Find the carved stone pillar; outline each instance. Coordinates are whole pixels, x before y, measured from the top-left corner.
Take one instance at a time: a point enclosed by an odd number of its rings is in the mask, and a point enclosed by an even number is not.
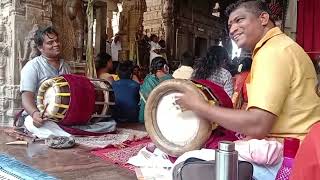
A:
[[[121,13],[120,17],[120,21],[119,32],[121,39],[122,50],[120,51],[119,52],[119,59],[120,61],[127,60],[137,60],[137,38],[139,33],[141,33],[143,18],[143,14],[146,9],[146,5],[144,0],[134,0],[130,1],[124,1],[123,4],[123,10]]]
[[[83,4],[82,0],[68,0],[66,3],[66,13],[72,23],[73,32],[74,34],[75,40],[72,47],[73,47],[73,57],[75,57],[77,63],[83,61],[83,52],[84,46],[83,48],[84,40],[84,25],[85,17]]]
[[[108,4],[99,2],[100,3],[95,6],[96,10],[96,25],[95,44],[95,53],[96,55],[102,52],[106,52],[106,20],[105,22],[107,11],[107,5]]]
[[[113,12],[111,11],[107,11],[107,20],[106,24],[107,28],[106,26],[107,31],[106,29],[107,35],[107,40],[111,41],[111,39],[113,36],[112,21]]]
[[[111,0],[107,0],[107,33],[108,39],[111,43],[111,38],[112,38],[114,33],[113,32],[112,19],[113,21],[113,14],[114,12],[118,12],[118,7],[116,2]]]
[[[51,24],[52,12],[52,1],[46,0],[34,0],[22,1],[18,0],[6,1],[0,0],[0,15],[0,126],[12,126],[13,119],[16,114],[21,108],[21,98],[19,90],[20,78],[20,70],[23,65],[22,61],[26,52],[32,51],[32,43],[25,43],[26,38],[31,34],[33,28],[38,24],[42,26]],[[28,60],[30,54],[25,56]]]
[[[165,33],[165,37],[167,52],[167,59],[170,60],[174,57],[176,53],[175,52],[176,48],[174,47],[176,43],[175,42],[175,36],[176,32],[175,31],[174,13],[174,0],[165,0],[162,10],[163,24]]]

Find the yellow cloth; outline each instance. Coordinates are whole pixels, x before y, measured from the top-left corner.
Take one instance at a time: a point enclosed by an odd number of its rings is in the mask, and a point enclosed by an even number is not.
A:
[[[103,73],[104,74],[100,74],[98,78],[101,79],[109,80],[107,79],[111,76],[112,76],[114,80],[115,81],[120,80],[119,76],[115,74]]]
[[[268,111],[278,116],[277,120],[273,126],[269,135],[276,137],[294,137],[303,139],[306,134],[312,125],[320,120],[320,99],[317,95],[315,89],[317,79],[314,67],[309,57],[299,45],[287,36],[278,28],[273,28],[258,42],[253,52],[253,62],[248,85],[248,108],[255,107]]]
[[[190,79],[194,70],[193,69],[192,67],[188,66],[181,66],[181,67],[174,71],[173,75],[172,76],[177,79]]]

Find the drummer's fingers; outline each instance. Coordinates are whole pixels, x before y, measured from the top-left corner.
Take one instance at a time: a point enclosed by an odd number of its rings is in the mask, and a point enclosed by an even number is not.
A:
[[[177,103],[177,101],[181,101],[181,99],[183,99],[185,95],[186,94],[176,94],[178,95],[174,95],[176,96],[174,97],[176,101]]]
[[[181,105],[181,95],[180,97],[176,96],[175,98],[175,102],[176,104]]]

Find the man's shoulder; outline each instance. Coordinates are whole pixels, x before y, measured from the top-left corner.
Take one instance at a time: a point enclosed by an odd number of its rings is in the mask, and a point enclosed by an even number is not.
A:
[[[289,37],[284,34],[280,34],[268,40],[258,51],[254,56],[254,59],[259,59],[259,60],[263,59],[269,61],[271,61],[279,59],[288,59],[290,58],[290,54],[288,54],[288,50],[292,49],[293,48],[299,47],[300,46],[296,43]]]
[[[41,56],[38,56],[34,58],[26,63],[22,70],[26,70],[35,69],[39,68],[39,65],[41,60]]]

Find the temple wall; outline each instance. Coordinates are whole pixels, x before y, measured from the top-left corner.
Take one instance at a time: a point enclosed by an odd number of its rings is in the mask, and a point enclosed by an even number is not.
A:
[[[215,39],[219,39],[221,35],[223,35],[224,28],[223,23],[219,18],[212,15],[213,5],[215,3],[210,3],[206,1],[178,0],[146,0],[147,9],[144,15],[144,19],[143,23],[144,29],[144,33],[148,35],[155,34],[166,41],[168,54],[170,61],[179,61],[184,51],[191,51],[196,54],[197,39],[201,40],[202,44],[206,43],[201,50],[204,53],[209,46],[214,44]]]

